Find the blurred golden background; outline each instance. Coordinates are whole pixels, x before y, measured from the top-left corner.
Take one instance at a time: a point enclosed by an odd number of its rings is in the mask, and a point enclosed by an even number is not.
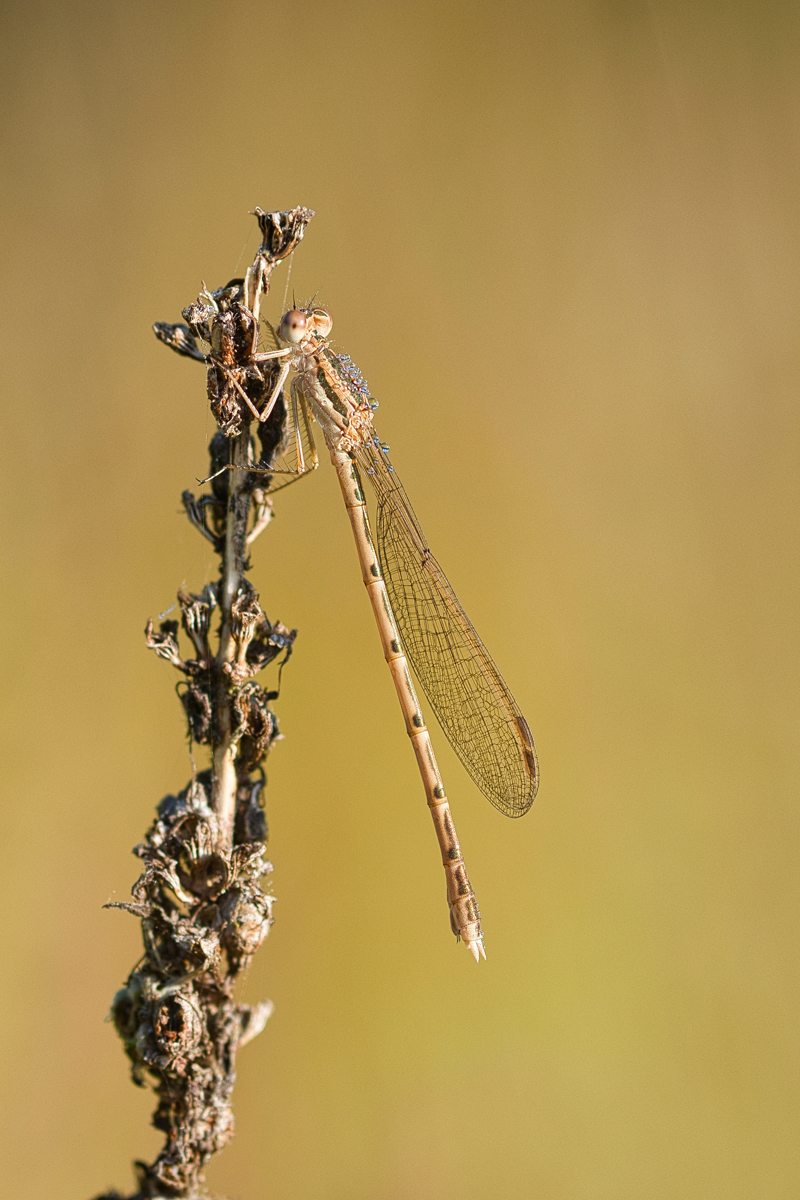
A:
[[[212,575],[214,556],[179,513],[180,492],[205,473],[211,434],[202,369],[159,346],[149,327],[242,270],[258,243],[252,207],[317,209],[294,263],[291,286],[332,309],[336,344],[353,355],[381,403],[378,424],[435,550],[525,711],[537,739],[544,782],[531,815],[511,823],[489,808],[446,747],[441,761],[487,932],[488,962],[478,968],[451,937],[434,835],[368,607],[335,478],[329,467],[277,497],[277,521],[255,546],[253,577],[269,615],[301,630],[277,708],[285,740],[272,752],[268,796],[277,922],[248,979],[247,997],[272,996],[276,1015],[240,1060],[236,1142],[209,1170],[210,1186],[236,1200],[674,1200],[773,1200],[800,1195],[797,1142],[798,545],[796,537],[800,295],[800,10],[791,3],[574,3],[108,4],[9,1],[3,11],[4,546],[2,1181],[14,1200],[84,1200],[111,1185],[131,1191],[130,1160],[154,1157],[153,1097],[131,1087],[121,1046],[103,1017],[140,950],[136,920],[100,905],[126,896],[138,870],[131,853],[160,799],[191,774],[173,671],[144,650],[143,623]],[[286,267],[277,270],[266,315],[279,316]]]

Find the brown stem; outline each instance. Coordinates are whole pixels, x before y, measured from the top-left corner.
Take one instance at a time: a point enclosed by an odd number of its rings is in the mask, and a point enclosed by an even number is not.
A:
[[[235,761],[237,747],[231,736],[233,724],[232,711],[231,676],[226,669],[234,660],[236,649],[233,633],[232,607],[242,583],[247,552],[247,523],[252,494],[247,486],[247,471],[234,469],[228,472],[228,493],[225,536],[219,598],[221,621],[219,649],[215,661],[217,719],[219,739],[213,753],[212,805],[218,817],[222,842],[228,849],[232,844],[236,804],[237,780]],[[230,440],[230,464],[245,465],[249,455],[249,428]]]
[[[147,623],[147,644],[183,675],[180,695],[192,742],[211,748],[211,770],[195,771],[185,789],[160,801],[154,823],[135,851],[144,866],[129,903],[109,905],[133,912],[142,922],[144,953],[114,998],[111,1015],[130,1061],[134,1083],[153,1087],[159,1100],[152,1122],[165,1136],[164,1146],[153,1163],[136,1162],[137,1192],[127,1200],[199,1200],[204,1197],[203,1168],[233,1137],[232,1095],[238,1049],[262,1030],[273,1006],[266,1000],[252,1006],[235,1002],[235,986],[271,927],[273,897],[262,882],[272,868],[264,857],[267,832],[263,803],[263,763],[279,731],[268,703],[278,695],[255,682],[256,673],[290,654],[296,632],[269,620],[246,576],[249,514],[256,488],[253,538],[270,521],[269,478],[248,471],[252,412],[263,413],[279,381],[257,358],[259,294],[266,291],[273,266],[296,247],[313,212],[300,208],[284,213],[255,210],[263,240],[244,284],[237,280],[211,294],[206,288],[183,313],[188,325],[155,325],[157,337],[179,354],[207,365],[206,393],[220,428],[209,446],[211,494],[182,493],[188,519],[221,555],[219,580],[196,595],[183,588],[177,593],[181,619]],[[286,411],[282,398],[260,428],[261,447],[268,461],[284,440]],[[219,609],[218,644],[212,651],[212,620]],[[187,655],[180,647],[180,624],[192,648]],[[96,1200],[124,1200],[113,1189]]]

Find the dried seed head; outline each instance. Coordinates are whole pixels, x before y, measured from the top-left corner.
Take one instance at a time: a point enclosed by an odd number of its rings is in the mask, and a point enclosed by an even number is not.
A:
[[[292,210],[281,212],[266,212],[257,206],[253,213],[257,218],[262,237],[261,251],[273,264],[292,252],[302,239],[307,225],[315,214],[313,210],[299,206]]]
[[[221,906],[222,915],[225,920],[221,936],[221,942],[227,954],[232,971],[236,973],[245,967],[267,936],[272,922],[271,912],[274,898],[263,894],[241,894],[235,889],[226,895]]]
[[[155,632],[152,620],[149,620],[145,628],[146,643],[149,648],[154,650],[159,657],[169,662],[180,669],[184,669],[185,665],[181,658],[177,635],[179,626],[177,622],[166,620],[161,622],[159,632]]]
[[[140,1012],[142,1003],[142,991],[141,980],[137,973],[133,973],[129,979],[127,984],[116,992],[112,1002],[110,1015],[118,1034],[126,1046],[133,1044],[138,1029]]]
[[[167,996],[156,1005],[152,1018],[154,1039],[164,1061],[158,1065],[164,1066],[180,1057],[186,1057],[201,1043],[204,1032],[204,1024],[198,1004],[190,995],[178,992]]]
[[[276,719],[268,706],[268,695],[252,680],[237,690],[233,702],[233,714],[236,724],[232,732],[232,737],[238,744],[237,766],[240,772],[248,772],[254,770],[264,759],[272,743],[278,735],[278,727]]]
[[[200,361],[205,361],[205,355],[188,326],[181,324],[170,324],[162,322],[156,322],[153,326],[153,330],[158,339],[170,347],[178,354]]]
[[[206,901],[220,895],[228,884],[231,874],[230,866],[225,854],[219,850],[219,826],[214,814],[208,819],[189,814],[173,834],[180,847],[176,857],[177,876],[182,888],[193,896]]]
[[[196,595],[182,589],[178,593],[178,600],[181,610],[183,628],[191,640],[201,660],[205,660],[209,655],[208,636],[212,609],[215,605],[214,595],[208,595],[208,588],[200,595]]]
[[[245,643],[245,648],[252,638],[257,624],[264,615],[259,603],[258,595],[250,583],[245,580],[232,603],[231,616],[232,635],[237,642]]]
[[[266,843],[268,836],[268,828],[262,795],[264,787],[264,779],[254,782],[250,778],[240,781],[237,791],[237,805],[235,821],[235,842],[239,844],[254,843]]]
[[[230,871],[225,858],[218,854],[214,853],[201,857],[195,857],[190,854],[181,857],[177,873],[183,887],[194,896],[204,900],[213,899],[221,894],[229,883]]]
[[[203,680],[191,680],[186,687],[179,694],[188,723],[191,740],[198,745],[206,745],[211,743],[213,728],[213,709],[207,686]]]

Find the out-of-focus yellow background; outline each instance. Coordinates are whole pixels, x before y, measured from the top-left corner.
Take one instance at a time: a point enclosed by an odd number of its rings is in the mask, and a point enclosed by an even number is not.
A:
[[[798,406],[800,383],[800,10],[791,3],[508,3],[101,4],[7,3],[2,68],[3,517],[3,830],[2,1191],[16,1200],[84,1200],[111,1185],[131,1191],[130,1159],[156,1154],[152,1096],[131,1087],[121,1047],[103,1017],[140,950],[135,919],[100,905],[126,896],[138,870],[131,853],[162,797],[191,774],[173,671],[145,651],[141,630],[183,583],[198,590],[212,574],[214,556],[179,513],[180,492],[205,473],[211,433],[202,368],[160,347],[149,327],[244,269],[257,244],[252,207],[318,210],[295,259],[291,287],[331,307],[337,345],[354,356],[381,402],[379,426],[436,552],[515,692],[538,739],[543,787],[527,819],[507,822],[481,798],[447,747],[441,761],[485,923],[489,961],[478,968],[451,937],[434,835],[365,597],[335,480],[329,468],[279,495],[276,521],[254,549],[254,579],[269,615],[301,630],[277,708],[286,738],[270,757],[268,798],[277,922],[248,979],[246,996],[274,998],[275,1017],[240,1059],[236,1141],[209,1170],[210,1186],[236,1200],[709,1200],[776,1200],[800,1195],[797,1142]],[[279,316],[286,268],[278,269],[266,315]]]

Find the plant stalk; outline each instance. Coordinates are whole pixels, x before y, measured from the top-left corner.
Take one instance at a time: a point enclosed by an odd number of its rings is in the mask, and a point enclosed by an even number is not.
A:
[[[229,471],[225,535],[219,595],[221,623],[219,649],[216,656],[217,716],[220,737],[213,754],[212,806],[218,817],[222,842],[227,847],[232,846],[237,790],[236,757],[237,745],[232,736],[232,723],[230,676],[226,669],[235,659],[236,647],[233,631],[233,606],[243,581],[247,552],[247,526],[252,494],[248,484],[249,477],[244,465],[248,462],[250,438],[249,429],[230,439],[230,464],[236,468]]]
[[[181,793],[164,797],[144,841],[133,850],[144,865],[129,902],[109,905],[132,913],[141,920],[144,953],[113,1001],[111,1015],[130,1061],[133,1083],[154,1088],[158,1101],[152,1124],[166,1135],[164,1146],[154,1163],[134,1162],[139,1189],[126,1200],[199,1200],[205,1197],[203,1167],[233,1136],[232,1095],[238,1049],[262,1031],[273,1007],[267,999],[253,1006],[236,1003],[233,990],[272,926],[273,895],[260,882],[273,868],[265,859],[267,827],[263,805],[265,777],[262,764],[280,732],[270,705],[279,693],[259,686],[254,676],[275,661],[287,662],[297,632],[269,620],[248,577],[248,546],[271,521],[269,469],[252,470],[250,425],[258,412],[259,438],[267,467],[285,439],[286,407],[282,396],[266,411],[279,381],[275,361],[257,357],[259,297],[268,291],[271,270],[297,246],[313,213],[301,207],[285,213],[255,209],[262,240],[247,276],[211,293],[204,286],[196,302],[182,312],[188,324],[154,325],[158,338],[180,355],[206,364],[206,392],[219,429],[210,446],[210,494],[182,493],[187,518],[220,555],[219,579],[198,594],[178,591],[181,619],[146,625],[147,645],[182,674],[181,697],[191,743],[210,748],[210,768],[196,772]],[[184,657],[180,642],[181,626],[192,657]],[[96,1200],[125,1200],[112,1189]],[[210,626],[219,615],[217,646]]]

